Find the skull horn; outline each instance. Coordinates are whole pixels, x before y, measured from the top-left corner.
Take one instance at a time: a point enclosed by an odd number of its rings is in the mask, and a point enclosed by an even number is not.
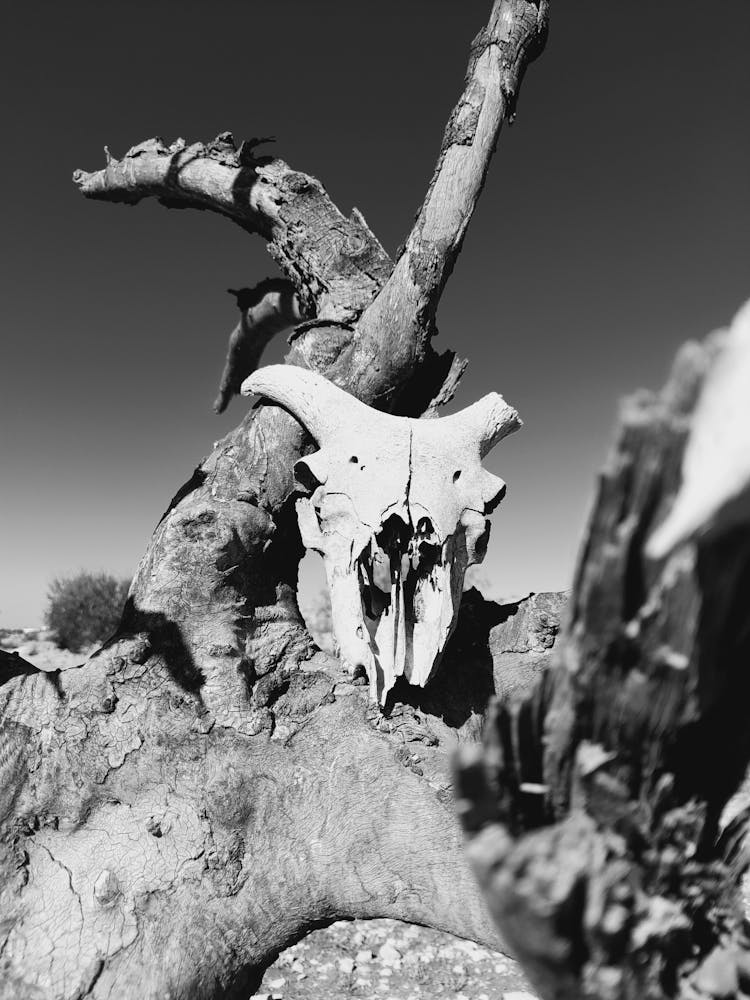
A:
[[[305,427],[322,447],[326,441],[341,433],[342,428],[351,429],[358,425],[364,428],[368,426],[370,410],[364,404],[316,372],[293,365],[282,364],[266,366],[257,370],[242,383],[241,390],[242,395],[258,394],[284,407]]]
[[[483,397],[475,403],[452,415],[439,419],[447,432],[478,444],[480,458],[484,458],[499,441],[522,426],[522,422],[516,410],[505,401],[499,394],[492,392]]]

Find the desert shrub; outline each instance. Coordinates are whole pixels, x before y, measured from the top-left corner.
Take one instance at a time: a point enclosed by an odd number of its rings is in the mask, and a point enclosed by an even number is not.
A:
[[[102,573],[81,572],[72,577],[54,579],[48,591],[48,605],[45,615],[46,626],[54,632],[55,640],[60,647],[76,652],[89,645],[103,641],[111,635],[119,623],[128,592],[130,581]]]

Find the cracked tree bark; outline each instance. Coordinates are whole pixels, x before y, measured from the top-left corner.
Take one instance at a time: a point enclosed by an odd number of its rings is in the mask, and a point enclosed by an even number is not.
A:
[[[487,697],[523,672],[533,673],[554,636],[556,603],[542,598],[504,609],[470,603],[471,642],[460,624],[449,656],[425,693],[398,687],[387,718],[368,705],[366,691],[343,674],[337,661],[316,650],[299,614],[295,595],[301,547],[294,517],[292,466],[312,443],[287,411],[268,405],[256,407],[205,459],[171,502],[137,571],[121,626],[111,641],[79,668],[48,676],[22,664],[0,664],[0,823],[0,997],[204,998],[246,996],[277,952],[316,926],[339,918],[394,916],[499,945],[468,867],[452,809],[447,757],[458,741],[476,738]],[[428,195],[401,257],[393,264],[357,210],[347,218],[335,207],[318,181],[258,152],[258,139],[236,146],[228,133],[207,144],[148,140],[94,173],[76,172],[75,181],[87,197],[132,204],[151,196],[165,204],[216,211],[262,238],[296,294],[294,310],[307,319],[296,326],[287,362],[315,369],[368,404],[407,415],[432,414],[453,392],[463,366],[451,352],[438,356],[430,346],[436,308],[482,187],[502,123],[513,114],[523,71],[545,44],[547,0],[496,0],[487,26],[474,41],[464,91],[449,123]],[[237,378],[231,357],[220,401],[225,401]],[[510,630],[499,646],[517,651],[492,655],[492,635]]]

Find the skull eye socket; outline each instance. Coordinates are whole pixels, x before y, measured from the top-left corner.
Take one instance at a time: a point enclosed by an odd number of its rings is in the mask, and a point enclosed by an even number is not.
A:
[[[304,459],[299,459],[294,466],[294,475],[297,481],[300,485],[311,493],[315,491],[320,484],[324,481],[319,479],[311,467]]]
[[[461,469],[454,471],[452,479],[455,484],[460,478],[461,476]]]
[[[357,456],[355,455],[354,455],[350,457],[349,462],[353,464],[358,464],[359,460]]]

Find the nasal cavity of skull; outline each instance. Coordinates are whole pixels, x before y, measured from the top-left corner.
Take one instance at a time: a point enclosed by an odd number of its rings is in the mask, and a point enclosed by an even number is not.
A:
[[[349,460],[350,464],[359,464],[359,460],[358,456],[354,455],[352,456],[351,456]],[[363,471],[365,469],[365,465],[363,464],[361,465],[360,466],[360,471]]]
[[[363,608],[367,617],[372,620],[378,619],[390,607],[392,591],[396,588],[401,572],[401,559],[407,548],[410,536],[409,528],[399,516],[393,514],[384,523],[360,561],[360,589]]]
[[[421,517],[416,526],[405,524],[401,518],[394,515],[387,519],[360,563],[360,585],[363,608],[368,619],[377,621],[383,613],[389,613],[393,600],[399,592],[403,594],[407,616],[412,620],[416,620],[414,598],[420,586],[429,585],[435,586],[435,570],[441,561],[441,548],[429,517]]]

